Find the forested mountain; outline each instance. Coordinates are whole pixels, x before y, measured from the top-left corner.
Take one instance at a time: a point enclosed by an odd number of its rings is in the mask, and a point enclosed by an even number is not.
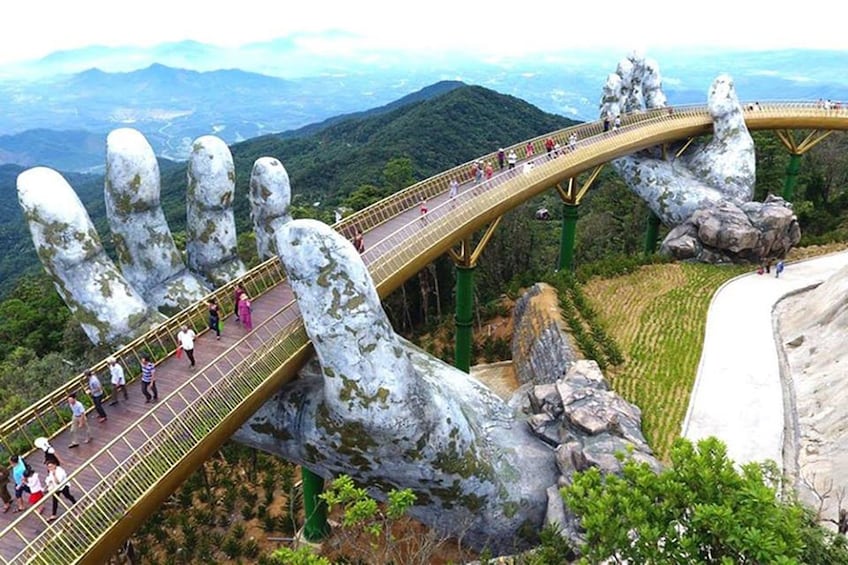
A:
[[[403,179],[412,183],[505,145],[573,124],[571,120],[545,112],[519,99],[479,87],[446,82],[413,94],[387,106],[334,121],[305,135],[302,130],[296,137],[285,134],[265,136],[233,145],[237,182],[235,206],[239,234],[250,230],[248,186],[253,162],[261,156],[276,156],[286,167],[290,175],[294,202],[302,213],[316,214],[315,202],[326,214],[362,185],[373,185],[377,195],[402,187],[387,183],[382,172],[392,159],[408,158],[409,174]],[[37,259],[17,201],[15,178],[24,169],[8,165],[0,167],[0,240],[7,252],[0,259],[0,297],[9,292],[20,274],[38,269]],[[163,208],[174,233],[185,230],[185,164],[160,160]],[[64,175],[80,196],[108,249],[110,245],[103,198],[103,180],[101,175],[69,173]]]

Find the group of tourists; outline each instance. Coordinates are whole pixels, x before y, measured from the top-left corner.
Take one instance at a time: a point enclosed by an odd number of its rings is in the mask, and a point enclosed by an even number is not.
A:
[[[35,505],[47,494],[52,496],[52,512],[46,519],[47,523],[57,519],[60,500],[61,495],[72,505],[76,503],[76,499],[71,493],[67,473],[62,466],[54,448],[50,444],[47,438],[41,437],[34,440],[35,447],[43,451],[45,472],[43,476],[36,470],[20,455],[10,455],[7,466],[0,467],[0,497],[3,501],[3,514],[11,510],[17,513],[25,510],[26,504]],[[14,500],[9,491],[8,484],[10,476],[13,484]],[[45,509],[43,505],[38,511],[44,517]]]
[[[760,264],[757,270],[757,275],[770,274],[772,270],[772,259],[767,259]],[[785,264],[783,260],[779,260],[776,264],[774,270],[775,274],[775,278],[779,278],[783,272],[785,268]]]
[[[72,506],[77,500],[72,494],[67,472],[63,467],[53,447],[45,437],[35,439],[34,446],[44,452],[44,466],[43,473],[33,468],[22,455],[10,455],[7,466],[0,466],[0,496],[3,502],[3,513],[24,511],[27,504],[34,505],[46,496],[52,496],[52,513],[46,517],[46,522],[53,522],[58,516],[60,497],[64,497]],[[71,414],[70,431],[71,439],[67,449],[79,448],[80,443],[89,444],[92,438],[88,423],[87,408],[76,392],[71,392],[66,399]],[[89,369],[84,372],[83,389],[92,401],[99,423],[105,423],[109,420],[104,404],[106,391],[95,370]],[[107,361],[112,389],[110,406],[119,405],[121,397],[125,403],[129,400],[126,377],[123,366],[116,357],[110,356]],[[146,404],[157,402],[159,397],[156,381],[156,366],[149,353],[141,356],[141,391]],[[235,318],[247,332],[253,330],[252,315],[252,303],[243,287],[238,284],[234,290]],[[176,337],[178,357],[185,353],[192,368],[197,364],[194,353],[196,333],[184,323]],[[213,297],[207,303],[209,328],[220,339],[222,326],[219,306]],[[12,483],[14,496],[8,491],[10,478]],[[40,515],[45,516],[46,506],[39,509]]]

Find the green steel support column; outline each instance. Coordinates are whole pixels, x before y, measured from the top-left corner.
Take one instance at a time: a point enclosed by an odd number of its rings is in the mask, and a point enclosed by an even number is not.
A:
[[[312,542],[318,541],[326,537],[330,530],[327,518],[327,503],[318,497],[323,491],[324,479],[305,467],[301,467],[304,502],[303,500],[306,519],[303,532],[306,540]]]
[[[791,153],[789,162],[786,169],[786,178],[783,193],[784,200],[791,202],[794,198],[794,188],[800,166],[801,154],[795,153]]]
[[[652,211],[648,212],[644,250],[644,254],[647,256],[655,254],[657,250],[657,241],[659,232],[660,220]]]
[[[576,227],[578,216],[578,205],[564,204],[563,209],[563,216],[561,234],[561,240],[558,269],[563,270],[573,271],[574,267],[574,250],[576,235]]]
[[[472,348],[473,302],[473,280],[474,266],[456,265],[456,309],[455,320],[456,324],[455,345],[455,367],[467,373],[470,371]]]

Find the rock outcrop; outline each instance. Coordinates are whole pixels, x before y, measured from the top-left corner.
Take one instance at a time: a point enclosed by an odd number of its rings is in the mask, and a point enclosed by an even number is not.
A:
[[[752,202],[755,180],[755,148],[731,77],[723,74],[716,78],[709,89],[707,104],[713,123],[713,134],[709,141],[691,144],[679,157],[673,158],[679,147],[653,148],[614,160],[611,164],[633,191],[642,198],[662,222],[672,230],[664,242],[663,251],[679,259],[694,259],[707,262],[759,261],[781,257],[800,240],[800,230],[790,206],[781,199],[771,199],[763,203]],[[665,108],[667,101],[661,89],[660,74],[656,62],[635,54],[620,63],[616,72],[609,76],[603,88],[600,108],[602,116],[613,118],[623,114]],[[734,226],[733,233],[725,237],[712,234],[709,226],[727,227]]]
[[[699,209],[685,221],[671,230],[662,243],[661,252],[671,255],[678,259],[693,259],[710,263],[733,262],[759,262],[766,258],[783,258],[800,239],[800,227],[794,214],[788,204],[781,197],[769,196],[763,204],[751,202],[740,205],[726,201],[709,208]]]
[[[538,384],[555,382],[562,377],[576,357],[567,335],[560,315],[556,290],[546,283],[537,283],[521,296],[515,305],[513,312],[514,326],[511,347],[516,376],[521,384],[533,383]]]
[[[824,501],[823,518],[838,519],[837,499],[833,494],[848,488],[848,437],[845,433],[846,409],[848,402],[848,383],[844,345],[848,339],[848,265],[813,290],[786,299],[778,305],[779,335],[786,356],[789,379],[794,392],[797,433],[797,467],[794,472],[800,480],[799,488],[806,501],[815,507],[819,502],[809,488],[813,487],[821,493],[831,489],[831,497]]]

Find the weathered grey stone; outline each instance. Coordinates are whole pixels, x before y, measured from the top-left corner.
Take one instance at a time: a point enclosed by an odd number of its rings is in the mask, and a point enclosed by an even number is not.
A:
[[[620,474],[622,465],[621,457],[627,454],[629,450],[633,447],[630,443],[621,438],[608,435],[604,435],[591,438],[586,438],[583,453],[589,465],[603,469],[605,473]]]
[[[293,220],[279,230],[276,243],[321,367],[321,374],[299,379],[287,386],[251,418],[234,437],[240,442],[278,454],[327,478],[344,472],[382,498],[390,487],[411,488],[418,498],[411,515],[445,533],[466,532],[464,539],[476,548],[488,545],[498,551],[512,548],[516,533],[523,523],[542,524],[547,507],[546,488],[556,482],[557,473],[552,449],[534,437],[525,423],[517,420],[507,404],[478,381],[421,351],[393,332],[361,257],[347,240],[327,226],[312,220]]]
[[[708,109],[713,121],[713,136],[708,142],[691,144],[679,158],[674,158],[677,148],[672,144],[668,151],[652,148],[613,161],[612,165],[632,190],[642,198],[665,225],[673,229],[663,243],[662,251],[676,258],[713,262],[754,262],[783,256],[800,240],[800,231],[794,216],[786,206],[771,209],[772,202],[751,203],[755,179],[755,147],[747,128],[732,78],[721,74],[713,81],[708,94]],[[602,90],[600,109],[602,116],[614,117],[625,113],[664,108],[666,104],[656,63],[635,53],[620,63],[615,73],[609,76]],[[698,229],[675,229],[686,223],[693,223]]]
[[[551,286],[544,283],[537,283],[521,296],[516,303],[513,314],[514,326],[511,348],[518,382],[536,384],[553,383],[563,375],[576,357],[567,334],[564,330],[555,290]]]
[[[559,488],[553,484],[546,491],[548,503],[546,513],[545,523],[555,526],[562,529],[567,522],[565,507]]]
[[[245,266],[238,257],[235,221],[233,211],[235,188],[235,169],[229,148],[223,140],[214,136],[203,136],[194,141],[187,168],[187,196],[186,250],[188,266],[193,272],[203,275],[211,287],[224,285],[245,273]]]
[[[44,167],[36,167],[23,172],[17,177],[17,189],[19,202],[29,226],[35,248],[45,269],[53,279],[57,290],[90,340],[95,344],[110,343],[132,339],[163,318],[147,306],[142,296],[122,277],[114,264],[106,254],[94,226],[75,192],[58,172]]]
[[[682,260],[692,258],[711,263],[730,262],[757,262],[767,259],[781,258],[801,239],[797,219],[788,204],[781,197],[769,196],[764,203],[749,202],[739,206],[728,201],[723,202],[711,208],[706,208],[696,211],[688,220],[671,230],[662,244],[661,251]]]
[[[560,421],[555,417],[549,414],[543,413],[538,413],[530,416],[527,420],[529,426],[535,435],[550,445],[556,447],[561,442],[560,431]]]
[[[785,349],[786,366],[781,369],[782,376],[794,393],[790,398],[795,401],[789,408],[795,421],[794,450],[797,459],[791,466],[803,500],[815,507],[822,503],[822,519],[839,520],[839,509],[844,507],[841,497],[832,496],[821,499],[811,492],[811,487],[818,489],[820,495],[826,491],[837,493],[848,490],[848,435],[846,431],[846,407],[848,403],[848,384],[846,364],[845,345],[848,340],[848,266],[844,266],[816,288],[785,299],[778,304],[776,316],[779,322],[780,341],[786,341],[789,347]]]
[[[557,417],[562,414],[562,400],[556,384],[545,384],[532,387],[530,393],[530,401],[531,407],[534,413],[547,413]]]
[[[583,452],[582,443],[576,440],[571,440],[560,444],[555,451],[557,466],[561,474],[568,479],[569,484],[574,473],[584,471],[589,468],[589,464]]]
[[[157,309],[180,310],[192,304],[209,292],[209,288],[186,269],[181,256],[175,245],[160,204],[160,180],[158,164],[153,149],[141,133],[131,128],[120,128],[107,135],[105,195],[106,211],[122,273],[128,284],[139,291],[147,302]]]
[[[254,223],[254,227],[258,256],[264,260],[280,253],[276,248],[275,233],[286,223],[292,219],[288,210],[291,198],[290,181],[286,170],[280,161],[272,157],[262,157],[254,163],[250,181],[250,193],[251,213]]]

